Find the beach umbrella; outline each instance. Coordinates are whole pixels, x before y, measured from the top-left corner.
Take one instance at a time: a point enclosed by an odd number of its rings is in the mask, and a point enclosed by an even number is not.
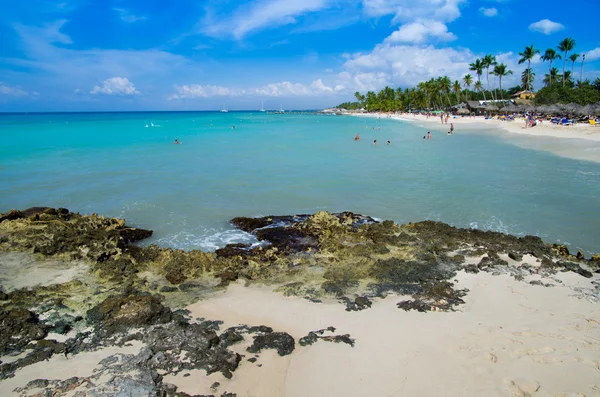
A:
[[[548,108],[547,113],[553,114],[561,112],[561,110],[559,106],[555,104],[551,104],[553,105],[549,105]]]
[[[537,110],[540,113],[546,113],[550,112],[550,106],[546,105],[542,105],[538,107]]]
[[[592,115],[594,111],[593,104],[588,104],[584,106],[583,106],[580,111],[580,114],[588,116],[588,115]]]
[[[465,108],[461,108],[457,110],[457,114],[462,115],[469,115],[470,113],[471,112],[467,109]]]
[[[564,105],[564,109],[567,113],[572,114],[579,114],[579,113],[582,108],[582,106],[576,103],[570,103],[566,105]]]

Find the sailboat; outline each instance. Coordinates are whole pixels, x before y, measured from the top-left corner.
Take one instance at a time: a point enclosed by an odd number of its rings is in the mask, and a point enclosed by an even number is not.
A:
[[[219,111],[222,113],[227,113],[228,111],[225,107],[224,103],[223,106],[223,108]]]
[[[264,102],[265,101],[261,102],[261,107],[260,112],[265,112],[264,106]]]
[[[280,104],[280,113],[284,113],[283,106],[282,108],[282,104]]]

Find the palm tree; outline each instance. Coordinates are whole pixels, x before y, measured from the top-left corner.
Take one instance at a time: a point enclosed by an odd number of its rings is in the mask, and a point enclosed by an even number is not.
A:
[[[473,79],[471,75],[469,74],[468,74],[463,77],[463,84],[469,91],[471,84],[472,86]],[[467,94],[465,94],[465,97],[467,101],[468,99]]]
[[[559,70],[555,67],[551,69],[550,69],[549,73],[544,75],[545,76],[543,81],[546,86],[550,86],[555,81],[556,81],[560,80],[559,75]]]
[[[573,83],[573,79],[570,71],[567,70],[564,75],[563,84],[567,84],[571,85]]]
[[[580,54],[574,53],[569,56],[569,59],[572,63],[572,68],[571,75],[574,75],[574,64],[580,56]]]
[[[477,81],[474,85],[474,88],[477,92],[481,93],[483,88],[482,85],[481,81]],[[484,102],[485,100],[485,92],[484,94]]]
[[[523,62],[528,62],[528,65],[527,70],[529,71],[527,81],[527,87],[530,87],[529,81],[530,67],[531,61],[537,53],[538,55],[540,51],[534,48],[534,45],[530,45],[532,46],[527,46],[524,51],[524,52],[518,54],[522,57],[518,61],[519,64],[525,63]]]
[[[493,70],[492,74],[498,76],[499,80],[499,86],[502,99],[503,100],[502,86],[501,85],[502,77],[508,76],[513,74],[512,70],[507,70],[507,66],[505,64],[501,63],[501,64],[496,65]]]
[[[585,58],[586,55],[584,53],[582,56],[581,70],[580,73],[580,80],[579,80],[581,83],[582,79],[583,69]]]
[[[483,73],[484,65],[482,60],[481,59],[477,59],[477,60],[469,65],[469,70],[473,71],[475,72],[477,76],[478,82],[480,82],[480,78]],[[484,101],[485,99],[485,91],[484,93]]]
[[[493,56],[489,54],[487,54],[482,60],[483,65],[486,69],[486,74],[488,91],[490,90],[489,79],[489,68],[497,64],[495,56]]]
[[[561,55],[557,53],[554,49],[550,48],[548,49],[547,49],[542,57],[543,62],[544,61],[549,61],[550,63],[549,71],[553,70],[552,69],[552,62],[557,59],[562,59]],[[550,81],[550,86],[552,83],[552,81]],[[548,74],[552,75],[552,72]]]
[[[361,92],[356,91],[354,94],[355,97],[359,103],[363,103],[364,99],[365,101],[365,96],[360,93]]]
[[[529,68],[524,70],[521,76],[521,81],[522,85],[526,91],[532,91],[532,88],[533,82],[535,78],[535,73]]]
[[[567,57],[568,52],[572,50],[575,46],[576,43],[574,39],[570,38],[564,38],[559,44],[557,48],[561,51],[564,52],[563,65],[563,88],[565,84],[565,68]]]
[[[460,96],[461,87],[460,83],[457,79],[452,86],[452,90],[456,93],[457,101],[457,103],[460,103],[460,99],[459,94]]]
[[[451,104],[449,96],[449,94],[451,90],[451,86],[452,84],[450,79],[447,75],[442,77],[438,77],[436,80],[437,85],[440,92],[445,95],[449,105]]]

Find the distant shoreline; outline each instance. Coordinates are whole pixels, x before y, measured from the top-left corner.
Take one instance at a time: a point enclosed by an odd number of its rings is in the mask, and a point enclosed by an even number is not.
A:
[[[131,111],[113,110],[107,110],[105,111],[44,111],[22,112],[0,112],[0,116],[17,115],[54,115],[77,114],[136,114],[159,113],[221,113],[221,110],[137,110]],[[292,110],[287,110],[282,114],[289,113],[296,113],[300,112],[307,113],[317,113],[321,111],[318,109],[296,109]],[[264,114],[264,113],[257,109],[251,109],[247,110],[228,110],[228,113],[244,113],[252,112]],[[266,110],[270,114],[280,111],[276,109]]]
[[[548,151],[563,157],[600,163],[600,128],[589,125],[581,124],[570,126],[553,125],[548,123],[525,129],[523,118],[510,122],[492,119],[487,121],[479,115],[474,118],[464,117],[448,118],[448,124],[441,124],[439,116],[432,115],[429,119],[424,115],[388,115],[384,113],[353,113],[352,116],[371,118],[388,119],[418,123],[431,130],[446,133],[450,128],[450,123],[454,123],[454,133],[469,132],[493,132],[500,133],[502,138],[511,143],[526,148]]]

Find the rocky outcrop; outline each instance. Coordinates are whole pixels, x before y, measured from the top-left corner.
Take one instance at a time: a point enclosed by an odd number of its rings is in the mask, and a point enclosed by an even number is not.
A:
[[[530,274],[550,278],[558,272],[573,272],[588,278],[600,271],[600,256],[594,255],[589,261],[580,253],[573,256],[565,245],[550,245],[533,236],[517,237],[494,232],[457,228],[438,222],[429,221],[399,225],[348,212],[333,214],[321,212],[312,215],[274,216],[258,218],[234,218],[231,223],[262,241],[260,245],[231,244],[212,253],[197,250],[183,251],[152,246],[138,247],[131,243],[152,235],[152,231],[128,227],[122,219],[72,213],[65,209],[37,207],[0,215],[0,251],[29,251],[41,258],[77,259],[89,265],[90,272],[83,277],[59,284],[34,288],[0,291],[0,354],[24,356],[10,363],[0,363],[0,378],[10,377],[19,368],[61,354],[69,356],[112,345],[121,346],[136,340],[145,346],[138,354],[107,360],[93,377],[56,381],[38,380],[23,390],[44,389],[46,394],[68,390],[90,395],[114,395],[120,389],[132,395],[179,395],[174,386],[163,383],[161,374],[198,369],[231,377],[240,364],[242,356],[232,350],[242,342],[252,342],[246,351],[254,354],[272,348],[282,356],[292,354],[296,342],[291,335],[263,326],[239,326],[220,331],[220,322],[190,318],[181,308],[238,280],[274,285],[278,293],[305,298],[316,303],[326,298],[336,298],[348,312],[369,309],[375,300],[393,294],[413,296],[397,304],[400,309],[423,311],[453,311],[463,303],[468,290],[457,290],[452,280],[459,270],[510,275],[522,281]],[[321,340],[355,345],[350,335],[334,335],[335,328],[313,331],[298,341],[303,347]],[[64,343],[46,338],[49,331],[68,335]],[[96,386],[96,375],[111,378],[110,382]],[[544,287],[553,285],[542,281],[533,284]],[[533,256],[536,263],[523,263]]]
[[[251,353],[258,353],[265,349],[275,349],[280,356],[283,356],[291,354],[295,348],[295,341],[293,337],[284,332],[269,332],[254,337],[254,343],[246,350]]]
[[[130,295],[124,296],[109,297],[88,311],[87,316],[89,323],[95,325],[98,331],[109,334],[119,331],[124,331],[130,328],[142,327],[169,322],[172,318],[170,309],[164,307],[156,297],[148,295]]]
[[[23,308],[15,308],[11,309],[4,309],[0,310],[0,356],[15,351],[21,350],[32,341],[36,341],[44,338],[47,334],[47,329],[40,323],[38,318],[35,314],[28,310]]]
[[[339,335],[324,335],[327,331],[332,333],[336,331],[335,327],[330,326],[329,328],[309,332],[309,334],[299,339],[299,344],[302,346],[308,346],[313,344],[320,340],[337,343],[345,343],[354,348],[355,340],[351,338],[349,334]]]

